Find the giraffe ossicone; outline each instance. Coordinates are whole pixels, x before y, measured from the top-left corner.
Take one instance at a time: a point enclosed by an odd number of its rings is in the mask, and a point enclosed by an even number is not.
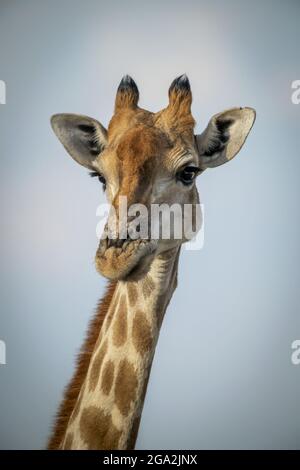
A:
[[[102,237],[95,258],[96,269],[109,280],[108,290],[98,307],[79,357],[75,374],[65,393],[48,447],[52,449],[134,449],[155,349],[164,315],[177,284],[177,271],[181,244],[187,241],[185,235],[151,238],[151,234],[130,237],[130,230],[123,238],[117,223],[114,237]],[[138,107],[139,92],[134,80],[127,75],[123,78],[117,91],[114,112],[107,129],[95,119],[83,115],[67,114],[55,114],[51,120],[53,130],[67,151],[76,162],[91,170],[93,175],[98,177],[106,192],[108,201],[117,213],[122,197],[126,197],[129,207],[140,203],[148,209],[154,204],[198,206],[199,202],[195,181],[197,176],[205,170],[228,162],[238,153],[245,141],[255,121],[255,111],[251,108],[233,108],[213,116],[200,136],[194,134],[195,122],[191,111],[192,97],[190,84],[186,75],[182,75],[173,81],[169,89],[169,104],[156,114]],[[132,217],[127,214],[128,228],[133,222]],[[189,224],[193,225],[195,221],[192,216]],[[164,221],[159,219],[160,230]]]

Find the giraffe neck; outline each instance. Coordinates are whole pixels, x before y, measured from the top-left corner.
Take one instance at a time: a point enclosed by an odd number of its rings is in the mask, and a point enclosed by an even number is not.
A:
[[[119,281],[116,287],[92,355],[87,374],[68,424],[62,444],[63,449],[130,449],[134,448],[154,353],[165,311],[177,284],[177,268],[180,249],[176,248],[157,256],[151,266],[149,273],[137,281]]]

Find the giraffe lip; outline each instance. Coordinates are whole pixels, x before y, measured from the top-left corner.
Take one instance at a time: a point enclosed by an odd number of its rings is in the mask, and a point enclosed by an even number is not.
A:
[[[97,255],[106,259],[108,254],[114,252],[117,257],[123,254],[127,256],[131,254],[137,250],[148,245],[149,243],[153,243],[153,241],[149,239],[129,239],[131,238],[123,239],[111,239],[105,238],[101,240],[97,251]]]
[[[157,248],[157,240],[142,239],[132,240],[125,240],[120,244],[115,242],[112,246],[106,239],[100,241],[95,260],[96,268],[99,273],[112,280],[123,279],[129,276],[131,272],[136,271],[140,262],[146,258],[149,258],[149,255],[153,255]]]

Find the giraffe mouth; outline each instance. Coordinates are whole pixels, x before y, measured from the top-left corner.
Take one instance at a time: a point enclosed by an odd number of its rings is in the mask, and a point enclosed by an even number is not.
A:
[[[119,280],[129,278],[136,275],[142,274],[150,265],[158,245],[157,240],[144,239],[130,240],[132,239],[118,240],[110,240],[106,238],[100,241],[95,258],[95,263],[97,271],[102,275],[112,280]]]

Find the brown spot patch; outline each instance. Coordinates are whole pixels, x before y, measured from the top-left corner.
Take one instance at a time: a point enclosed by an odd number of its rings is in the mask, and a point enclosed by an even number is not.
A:
[[[143,284],[142,288],[144,297],[147,298],[150,296],[155,287],[155,284],[153,280],[150,275],[147,275],[143,283]]]
[[[104,394],[108,395],[111,389],[113,383],[114,375],[114,365],[113,363],[110,359],[104,366],[102,374],[102,378],[101,382],[102,390]]]
[[[134,316],[133,320],[132,331],[132,337],[133,343],[137,351],[141,354],[147,353],[151,349],[153,341],[150,325],[144,313],[139,309]]]
[[[126,301],[123,295],[120,299],[119,308],[117,312],[115,314],[115,320],[113,326],[113,340],[114,344],[118,347],[124,344],[126,340],[127,336],[127,320]]]
[[[69,432],[71,433],[67,433],[66,439],[63,447],[64,450],[71,450],[73,442],[73,433]]]
[[[92,363],[91,370],[89,378],[89,391],[94,391],[97,385],[100,373],[101,366],[105,355],[107,351],[107,340],[106,340],[101,347],[97,355],[94,359]]]
[[[82,439],[87,445],[89,450],[111,450],[118,449],[118,443],[122,432],[118,430],[112,422],[111,417],[103,412],[102,410],[94,406],[91,406],[83,410],[80,421],[80,434]]]
[[[136,304],[138,296],[138,292],[136,287],[134,283],[130,282],[128,284],[128,294],[129,302],[130,306],[134,306]]]
[[[120,362],[118,373],[115,384],[115,402],[120,411],[123,415],[127,416],[130,410],[131,404],[136,398],[136,391],[138,383],[134,367],[128,360],[124,359]]]

